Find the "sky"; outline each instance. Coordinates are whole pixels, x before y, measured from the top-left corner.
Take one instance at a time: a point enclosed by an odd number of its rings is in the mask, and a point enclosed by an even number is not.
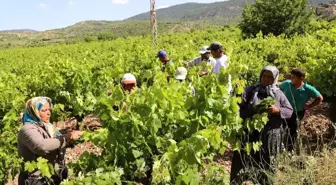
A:
[[[150,4],[150,0],[0,0],[0,30],[21,29],[31,29],[41,31],[69,26],[81,21],[90,20],[122,20],[140,13],[149,11]],[[184,3],[188,2],[209,3],[221,0],[156,0],[156,4],[157,8],[162,8]]]

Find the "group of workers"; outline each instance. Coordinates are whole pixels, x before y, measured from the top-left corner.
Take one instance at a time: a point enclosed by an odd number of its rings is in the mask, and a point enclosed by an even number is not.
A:
[[[291,79],[284,82],[278,87],[279,70],[275,67],[271,66],[267,66],[260,72],[260,79],[257,84],[247,87],[242,96],[242,102],[240,105],[240,117],[244,120],[251,118],[256,114],[255,109],[259,102],[268,97],[273,97],[276,103],[268,108],[269,120],[261,132],[255,131],[251,133],[247,133],[248,137],[242,138],[242,143],[262,141],[262,145],[258,152],[252,152],[250,156],[244,151],[235,151],[232,162],[230,184],[239,184],[243,181],[249,178],[244,172],[248,169],[253,168],[259,170],[256,180],[262,184],[272,184],[266,173],[259,171],[272,171],[272,158],[285,149],[289,151],[293,151],[293,146],[297,137],[297,131],[298,123],[303,117],[307,111],[321,103],[323,99],[322,95],[312,86],[305,82],[305,71],[298,69],[291,70]],[[38,157],[44,157],[52,164],[57,166],[56,174],[49,178],[42,177],[40,171],[30,172],[25,171],[23,167],[19,177],[19,185],[28,185],[59,184],[62,180],[67,178],[68,172],[64,159],[65,149],[68,143],[81,137],[81,131],[71,131],[62,133],[54,127],[50,122],[51,111],[53,106],[50,98],[44,97],[35,97],[27,101],[25,112],[22,119],[23,125],[18,134],[18,151],[24,162],[32,161],[36,161]],[[212,68],[212,72],[205,69],[200,72],[200,76],[211,74],[218,74],[221,69],[228,67],[228,58],[223,50],[223,46],[218,42],[214,42],[209,47],[205,46],[198,50],[201,56],[194,59],[189,62],[184,62],[185,67],[179,67],[176,72],[175,79],[181,81],[186,80],[187,74],[187,68],[200,65],[204,63]],[[128,73],[123,76],[121,83],[123,91],[132,91],[137,85],[137,81],[134,75]],[[156,56],[162,63],[162,71],[164,72],[174,65],[165,51],[161,50]],[[308,103],[310,99],[314,99],[313,103]],[[290,130],[287,135],[286,128]]]

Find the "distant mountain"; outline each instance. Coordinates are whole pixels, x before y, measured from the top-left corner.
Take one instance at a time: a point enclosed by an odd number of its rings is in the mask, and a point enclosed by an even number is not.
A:
[[[245,5],[246,0],[232,0],[228,1],[224,1],[212,3],[188,3],[177,5],[172,6],[167,8],[159,9],[157,11],[157,20],[165,20],[188,21],[194,21],[220,19],[235,19],[241,17],[241,12]],[[126,19],[127,20],[149,20],[149,11]],[[247,0],[248,3],[255,1],[253,0]]]
[[[71,43],[88,37],[97,38],[101,34],[105,34],[111,37],[122,37],[142,35],[146,35],[150,34],[149,15],[149,11],[129,18],[123,21],[106,21],[102,20],[92,21],[83,21],[67,27],[39,32],[34,30],[23,29],[0,31],[0,48],[6,48],[20,46],[27,46],[46,45],[56,43]],[[246,2],[251,3],[256,0],[230,0],[211,3],[188,3],[172,6],[167,8],[159,9],[157,11],[159,33],[169,33],[189,31],[193,29],[201,29],[237,23],[241,19],[241,14]],[[322,3],[327,3],[331,0],[310,0],[312,5],[316,5]]]
[[[7,32],[22,33],[35,33],[39,32],[39,31],[28,29],[14,29],[10,30],[6,30],[0,31],[1,32]]]
[[[221,22],[224,20],[235,20],[240,19],[242,10],[245,6],[246,2],[251,3],[256,0],[230,0],[228,1],[223,1],[212,3],[188,3],[176,5],[170,7],[157,10],[157,20],[164,20],[187,21],[211,21],[211,23]],[[136,15],[125,20],[149,20],[150,16],[150,12],[146,12],[138,15]],[[316,5],[322,3],[327,3],[332,0],[310,0],[311,5]]]

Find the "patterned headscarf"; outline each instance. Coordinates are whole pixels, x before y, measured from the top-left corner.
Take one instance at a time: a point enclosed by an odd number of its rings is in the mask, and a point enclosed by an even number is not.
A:
[[[50,122],[46,123],[43,123],[40,116],[40,113],[39,113],[43,106],[48,103],[49,104],[51,109],[53,108],[52,100],[50,98],[46,97],[35,97],[33,98],[28,100],[26,104],[26,108],[22,120],[23,123],[27,123],[36,124],[41,127],[46,129],[50,136],[53,137],[60,136],[61,134],[57,128],[53,126]]]
[[[270,92],[268,92],[273,98],[274,96],[276,91],[280,89],[279,88],[277,84],[278,82],[279,74],[279,70],[274,66],[266,66],[266,68],[265,66],[261,72],[260,77],[260,85],[261,83],[261,79],[264,72],[267,71],[271,72],[273,75],[274,80],[273,84],[270,84],[272,85],[266,87],[266,89]]]
[[[272,66],[267,66],[263,68],[260,74],[260,80],[258,84],[255,87],[253,94],[254,94],[252,99],[251,100],[250,104],[253,106],[257,105],[258,104],[260,100],[269,96],[275,98],[276,91],[280,90],[279,89],[278,84],[277,86],[279,75],[279,71],[276,67]],[[265,86],[261,84],[261,80],[262,76],[265,71],[268,71],[272,73],[273,75],[274,80],[273,84],[269,85],[270,86]]]

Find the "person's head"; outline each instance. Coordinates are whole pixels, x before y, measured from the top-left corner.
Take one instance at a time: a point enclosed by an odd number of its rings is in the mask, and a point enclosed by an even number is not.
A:
[[[210,51],[211,51],[211,55],[215,58],[217,59],[218,58],[222,57],[223,53],[223,48],[222,44],[218,42],[215,42],[211,44],[209,48],[206,49]]]
[[[176,76],[175,74],[175,79],[181,81],[185,81],[186,79],[187,73],[187,69],[184,67],[179,67],[178,69],[177,67]]]
[[[159,58],[159,59],[162,63],[170,61],[169,60],[169,58],[167,54],[164,50],[160,50],[157,55],[156,57]]]
[[[291,72],[291,80],[292,84],[297,85],[301,85],[305,78],[305,71],[304,71],[300,69],[296,68],[297,69],[293,69]]]
[[[202,47],[199,51],[199,52],[201,55],[202,59],[204,59],[208,60],[210,56],[211,52],[212,51],[208,50],[209,46],[206,46]]]
[[[23,122],[26,123],[48,123],[50,122],[51,112],[52,107],[53,107],[51,99],[47,97],[35,97],[27,101],[26,105],[26,109],[23,118]]]
[[[260,75],[260,83],[265,86],[276,85],[278,80],[279,75],[279,71],[276,67],[272,66],[267,66],[265,67],[264,67]]]
[[[136,86],[136,79],[134,75],[129,73],[126,73],[123,77],[121,83],[122,83],[122,87],[124,91],[131,92]]]
[[[48,123],[50,122],[51,112],[51,108],[49,103],[46,103],[46,105],[45,103],[39,112],[41,120],[44,123]]]

